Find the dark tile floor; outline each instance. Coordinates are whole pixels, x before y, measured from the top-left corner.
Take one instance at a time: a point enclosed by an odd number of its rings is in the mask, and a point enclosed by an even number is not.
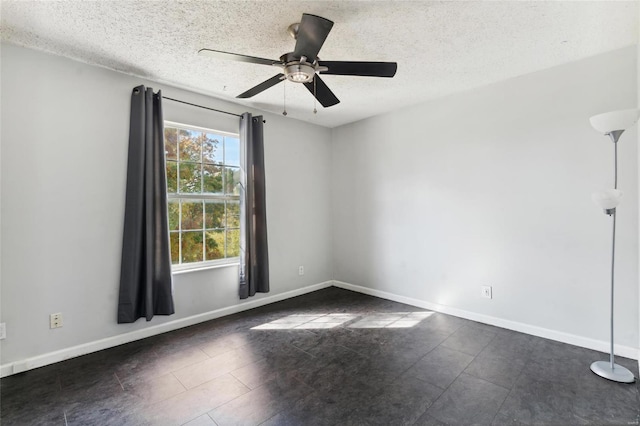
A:
[[[637,425],[640,413],[639,384],[621,385],[601,379],[589,371],[590,362],[608,357],[604,354],[336,288],[329,288],[292,299],[1,379],[1,421],[3,425],[284,425],[411,425],[596,424]],[[638,374],[637,361],[619,358],[619,362]]]

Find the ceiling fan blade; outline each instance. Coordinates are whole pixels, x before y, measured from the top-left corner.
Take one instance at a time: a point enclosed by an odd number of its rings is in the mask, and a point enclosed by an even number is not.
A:
[[[316,74],[313,81],[304,84],[307,89],[311,92],[322,105],[324,108],[329,107],[338,104],[340,101],[328,87],[320,77]],[[314,86],[314,80],[315,82],[315,89]]]
[[[309,63],[316,60],[319,51],[326,39],[334,23],[331,21],[318,16],[307,14],[303,14],[302,19],[299,25],[296,40],[296,45],[294,51],[294,56],[299,57],[303,56],[307,57]]]
[[[273,86],[279,83],[284,80],[284,74],[280,73],[269,79],[261,83],[241,94],[235,98],[248,98],[252,97]]]
[[[233,53],[214,50],[208,49],[199,49],[198,54],[224,60],[229,60],[266,65],[272,65],[280,63],[281,61],[262,58],[255,57]]]
[[[319,65],[327,67],[329,71],[322,71],[322,74],[333,75],[346,75],[359,76],[382,77],[393,77],[397,70],[397,63],[393,62],[360,62],[338,61],[319,61]]]

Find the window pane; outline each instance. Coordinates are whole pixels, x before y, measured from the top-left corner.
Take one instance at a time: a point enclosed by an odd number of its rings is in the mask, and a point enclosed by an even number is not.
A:
[[[206,134],[203,140],[203,144],[202,148],[203,152],[203,162],[208,163],[212,163],[223,164],[223,140],[222,136],[213,134]]]
[[[177,128],[166,127],[165,130],[165,147],[166,159],[177,160]]]
[[[239,229],[230,230],[230,228],[227,232],[227,257],[234,257],[239,256],[239,245],[240,233]]]
[[[207,229],[216,228],[224,228],[224,201],[205,201],[205,226]]]
[[[225,164],[233,166],[240,166],[240,147],[238,138],[230,137],[224,137],[225,149]]]
[[[224,243],[225,235],[224,230],[216,230],[212,231],[206,231],[206,260],[211,260],[224,258]]]
[[[202,191],[201,174],[201,164],[193,163],[179,163],[180,179],[180,187],[179,189],[181,193],[199,193]]]
[[[225,167],[225,194],[230,194],[239,195],[240,171],[240,169],[236,167]]]
[[[217,166],[204,164],[203,167],[203,183],[204,185],[203,192],[208,193],[222,193],[222,172],[221,167]]]
[[[198,231],[194,232],[182,232],[182,263],[197,262],[203,261],[203,235],[202,231]]]
[[[167,183],[167,189],[168,193],[177,193],[177,162],[169,160],[168,159],[166,163]]]
[[[227,204],[227,212],[226,217],[227,221],[226,226],[229,228],[240,228],[240,209],[239,202],[235,201],[228,201]]]
[[[179,147],[180,161],[201,162],[201,157],[202,134],[201,132],[189,131],[181,129],[179,132]]]
[[[239,137],[220,135],[216,130],[200,131],[169,125],[164,128],[166,170],[167,178],[169,227],[172,264],[187,264],[239,256],[240,221],[240,206],[236,196],[240,194],[240,144]],[[204,200],[198,194],[206,194]],[[179,194],[195,194],[188,196]]]
[[[174,264],[178,264],[179,262],[179,233],[177,232],[171,232],[170,235],[171,263]]]
[[[168,208],[169,230],[174,231],[179,229],[179,213],[180,205],[178,200],[169,200],[168,204]]]
[[[190,201],[182,200],[182,230],[188,230],[203,229],[203,205],[202,201]]]

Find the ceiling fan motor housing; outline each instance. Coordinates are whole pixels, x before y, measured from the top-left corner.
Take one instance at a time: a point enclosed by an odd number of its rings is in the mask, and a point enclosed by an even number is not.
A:
[[[317,60],[312,63],[308,62],[305,56],[298,58],[292,52],[280,56],[281,64],[273,64],[283,68],[283,71],[287,80],[298,83],[305,83],[313,81],[314,76],[316,72],[326,71],[328,69],[319,65]]]
[[[315,69],[314,65],[307,62],[306,57],[296,58],[292,52],[280,56],[280,61],[282,62],[281,66],[287,80],[298,83],[304,83],[312,81],[316,70]]]
[[[315,74],[315,69],[313,66],[303,63],[297,62],[293,62],[295,63],[290,63],[285,66],[284,71],[285,75],[287,79],[293,82],[300,83],[304,83],[312,81]]]

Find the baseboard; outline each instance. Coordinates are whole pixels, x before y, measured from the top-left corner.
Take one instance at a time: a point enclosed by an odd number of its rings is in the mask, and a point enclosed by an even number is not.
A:
[[[607,353],[611,343],[572,334],[499,318],[463,310],[448,306],[433,303],[366,287],[334,280],[333,285],[337,287],[358,292],[401,303],[451,315],[532,335]],[[640,366],[640,349],[622,345],[614,345],[614,354],[624,357],[639,360]]]
[[[110,348],[116,346],[207,321],[280,301],[329,287],[333,285],[333,281],[327,281],[286,292],[254,299],[231,306],[149,327],[142,329],[55,351],[0,366],[0,378],[25,371],[41,367],[75,357]]]
[[[41,367],[68,359],[160,334],[280,301],[332,286],[378,297],[475,321],[582,347],[608,353],[610,343],[522,323],[476,313],[370,288],[334,280],[308,286],[294,290],[245,302],[235,305],[126,333],[29,358],[0,366],[0,378],[32,369]],[[629,346],[615,345],[615,354],[621,356],[638,360],[640,365],[640,350]]]

